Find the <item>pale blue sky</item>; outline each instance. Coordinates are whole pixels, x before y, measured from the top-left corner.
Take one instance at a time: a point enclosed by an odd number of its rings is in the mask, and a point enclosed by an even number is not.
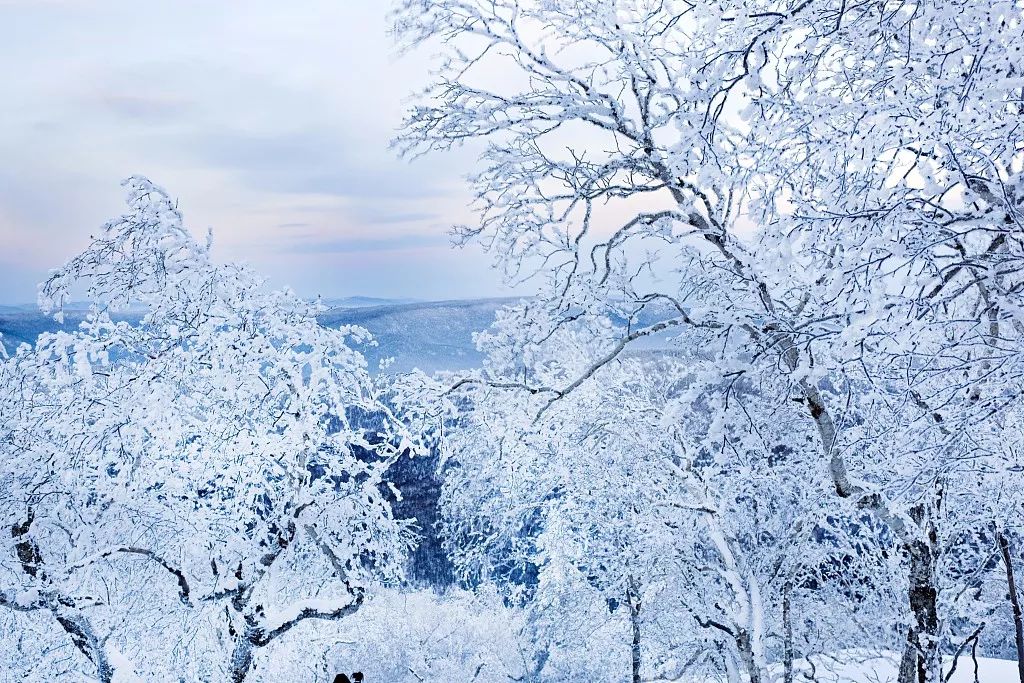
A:
[[[248,261],[277,285],[290,285],[303,294],[455,298],[507,293],[480,252],[451,250],[446,235],[449,224],[470,219],[463,179],[475,156],[471,151],[424,158],[410,165],[386,149],[411,91],[425,84],[428,70],[422,55],[398,57],[386,32],[386,0],[321,0],[222,2],[185,0],[0,0],[0,304],[34,301],[36,283],[85,244],[90,232],[122,211],[120,178],[144,173],[176,195],[192,230],[200,235],[213,226],[217,258]]]

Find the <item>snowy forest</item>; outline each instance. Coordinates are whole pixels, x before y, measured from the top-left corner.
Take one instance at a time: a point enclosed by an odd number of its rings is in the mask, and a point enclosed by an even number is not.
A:
[[[1024,0],[398,0],[389,11],[393,49],[430,59],[430,81],[407,94],[407,116],[386,150],[412,164],[454,153],[472,195],[472,220],[450,229],[454,248],[476,245],[523,295],[501,303],[472,336],[479,361],[445,369],[411,367],[360,324],[327,320],[325,303],[268,285],[253,268],[217,258],[217,234],[190,225],[188,206],[147,176],[127,177],[124,215],[78,229],[90,240],[38,285],[38,305],[51,327],[0,350],[0,681],[332,682],[364,675],[366,683],[832,683],[1024,683],[1024,117]]]

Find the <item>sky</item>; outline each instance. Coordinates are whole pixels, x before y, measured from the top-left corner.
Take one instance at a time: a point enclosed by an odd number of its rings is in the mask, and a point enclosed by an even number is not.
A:
[[[0,0],[0,304],[34,302],[37,282],[87,244],[90,233],[124,211],[121,178],[144,174],[176,196],[188,226],[200,238],[212,227],[215,259],[250,263],[275,286],[290,286],[304,296],[369,296],[444,299],[508,294],[487,256],[474,249],[451,249],[446,232],[451,224],[473,220],[464,179],[476,156],[472,150],[433,155],[411,162],[401,160],[387,147],[415,90],[428,83],[426,54],[399,55],[387,33],[387,0],[249,0],[243,3],[183,0]]]

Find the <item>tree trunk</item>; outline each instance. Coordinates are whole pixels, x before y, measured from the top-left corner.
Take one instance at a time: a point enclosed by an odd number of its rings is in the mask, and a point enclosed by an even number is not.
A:
[[[913,618],[913,625],[910,630],[901,666],[899,683],[915,683],[915,674],[917,683],[932,683],[936,682],[939,663],[937,593],[934,578],[934,553],[930,544],[923,541],[916,541],[906,546],[910,556],[910,585],[908,594],[910,610]],[[916,666],[905,666],[912,661]]]
[[[997,530],[996,537],[1005,567],[1008,587],[1008,597],[1011,604],[1014,623],[1018,673],[1020,682],[1024,683],[1024,622],[1022,622],[1022,611],[1016,587],[1011,553],[1008,539],[1002,532]]]
[[[540,683],[542,671],[545,667],[550,655],[547,648],[543,648],[537,655],[533,662],[533,666],[530,672],[527,680],[531,683]]]
[[[92,630],[91,625],[87,619],[78,615],[71,616],[55,613],[57,621],[68,634],[75,645],[95,666],[97,680],[101,683],[112,683],[114,670],[107,657],[103,645]]]
[[[741,659],[747,671],[749,683],[761,683],[761,670],[754,655],[751,638],[749,632],[745,629],[739,629],[735,639],[738,652]]]
[[[109,661],[102,643],[96,636],[88,619],[72,610],[73,602],[61,599],[58,594],[47,598],[48,607],[58,623],[71,639],[74,645],[96,668],[96,677],[100,683],[112,683],[114,670]],[[44,584],[50,583],[45,570],[40,548],[29,533],[34,520],[34,510],[29,509],[26,521],[11,526],[11,535],[15,545],[15,550],[22,569],[26,574]]]
[[[231,679],[232,683],[243,683],[249,673],[252,663],[252,645],[248,637],[243,633],[238,636],[236,640],[231,659]]]
[[[973,671],[974,683],[979,683],[979,664],[977,656],[978,639],[975,639],[972,645],[971,655],[973,664]]]
[[[632,632],[631,655],[631,661],[632,683],[641,683],[641,636],[639,618],[641,606],[640,596],[637,593],[636,589],[631,585],[627,596],[627,600],[629,608]]]
[[[914,628],[910,627],[907,632],[907,635],[898,673],[898,683],[914,683],[915,678],[917,657],[916,642],[916,638]]]
[[[784,666],[784,683],[793,683],[794,679],[793,663],[794,655],[793,635],[791,615],[791,596],[792,586],[788,581],[783,585],[782,608],[783,629],[784,645],[783,660]]]

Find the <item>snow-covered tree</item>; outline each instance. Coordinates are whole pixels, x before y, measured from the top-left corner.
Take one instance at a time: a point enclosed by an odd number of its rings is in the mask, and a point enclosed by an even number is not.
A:
[[[269,291],[247,267],[213,262],[209,242],[200,243],[184,228],[178,207],[163,190],[139,176],[126,181],[128,213],[106,225],[83,252],[53,273],[40,289],[41,306],[59,316],[62,304],[84,287],[92,307],[80,329],[43,335],[34,347],[24,346],[0,367],[0,517],[8,530],[0,570],[0,601],[39,634],[50,623],[50,665],[95,672],[96,679],[109,682],[123,660],[149,679],[176,670],[191,680],[245,680],[267,648],[305,622],[342,619],[358,611],[373,583],[398,579],[410,531],[391,515],[383,474],[392,460],[415,446],[380,394],[353,342],[366,339],[361,329],[324,329],[315,318],[318,308],[288,291]],[[109,313],[132,305],[142,308],[141,320],[113,322]],[[59,671],[42,661],[25,663],[39,680],[48,680]]]
[[[613,343],[597,344],[575,373],[544,383],[531,376],[483,378],[493,387],[543,398],[537,412],[548,413],[643,339],[673,329],[685,344],[708,349],[719,376],[708,375],[709,391],[729,375],[773,387],[751,404],[753,424],[805,424],[816,432],[817,458],[809,467],[831,480],[833,514],[854,523],[866,514],[881,527],[904,567],[906,637],[901,682],[939,680],[942,648],[954,649],[951,606],[973,580],[958,566],[984,538],[982,490],[1004,491],[1019,471],[1019,433],[1006,426],[1018,402],[1022,339],[1020,270],[1024,148],[1021,133],[1023,5],[1013,0],[928,3],[777,0],[693,3],[688,0],[405,0],[395,14],[396,33],[407,45],[439,47],[443,56],[434,83],[422,93],[395,144],[410,155],[485,140],[482,166],[472,179],[481,222],[455,230],[461,240],[481,242],[514,279],[540,274],[539,302],[548,313],[524,319],[526,345],[510,344],[508,354],[536,354],[561,328],[609,316],[622,321]],[[670,311],[651,322],[654,305]]]
[[[697,349],[665,356],[660,351],[642,352],[608,363],[555,404],[544,393],[508,392],[517,383],[551,386],[578,376],[601,351],[593,343],[616,344],[616,327],[608,320],[596,329],[563,325],[542,348],[524,343],[522,321],[544,315],[530,302],[501,311],[493,329],[477,338],[481,349],[489,352],[484,376],[463,378],[458,410],[446,442],[445,531],[456,562],[470,580],[495,579],[535,615],[539,639],[554,648],[578,636],[580,622],[595,624],[593,634],[617,628],[622,656],[607,662],[612,678],[630,669],[634,682],[658,673],[673,678],[699,670],[728,671],[732,680],[770,680],[769,662],[776,658],[792,665],[794,657],[856,645],[891,646],[886,629],[858,628],[858,617],[836,606],[854,590],[862,594],[888,570],[871,551],[879,540],[869,524],[850,525],[829,517],[827,475],[812,464],[817,455],[812,428],[801,420],[753,422],[765,393],[740,376],[726,377]],[[718,378],[726,390],[708,392],[709,374]],[[829,621],[830,630],[819,620],[813,632],[804,626],[812,616]],[[855,639],[842,635],[843,625],[857,632]],[[862,607],[882,602],[861,595]],[[793,605],[802,617],[794,628]],[[595,643],[583,641],[575,646],[587,650]]]

